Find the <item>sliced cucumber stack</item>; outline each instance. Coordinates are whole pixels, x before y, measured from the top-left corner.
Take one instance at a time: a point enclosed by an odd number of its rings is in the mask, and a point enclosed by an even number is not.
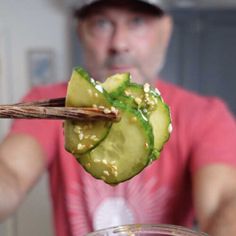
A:
[[[109,184],[114,185],[125,181],[133,177],[143,170],[145,167],[158,157],[165,143],[169,139],[171,128],[171,121],[169,108],[157,91],[151,88],[148,84],[140,85],[131,82],[129,73],[118,74],[108,77],[105,82],[99,84],[89,77],[89,76],[82,68],[76,68],[73,73],[69,83],[66,101],[66,106],[81,107],[101,106],[112,111],[118,111],[121,117],[120,121],[116,123],[112,123],[108,121],[84,122],[66,121],[64,126],[65,132],[65,148],[75,156],[80,164],[95,178],[100,179]]]

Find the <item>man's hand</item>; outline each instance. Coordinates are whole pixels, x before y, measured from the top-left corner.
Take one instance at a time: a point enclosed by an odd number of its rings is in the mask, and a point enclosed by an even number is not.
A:
[[[26,135],[20,134],[15,134],[6,138],[0,146],[0,220],[2,220],[12,213],[17,207],[20,203],[27,192],[43,171],[45,167],[45,162],[43,156],[44,155],[39,144],[32,138]]]
[[[213,236],[236,236],[236,226],[235,222],[236,218],[236,168],[225,165],[216,164],[200,169],[194,176],[193,181],[194,187],[193,191],[195,210],[197,217],[198,222],[201,230]]]

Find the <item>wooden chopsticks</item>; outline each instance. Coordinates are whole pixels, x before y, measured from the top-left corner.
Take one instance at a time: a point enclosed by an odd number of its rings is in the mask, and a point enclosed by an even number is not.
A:
[[[66,120],[68,119],[82,121],[96,121],[101,120],[114,121],[114,122],[119,120],[119,116],[118,113],[113,111],[90,107],[83,107],[79,108],[73,107],[65,107],[65,98],[57,98],[53,99],[45,100],[30,102],[20,103],[9,105],[0,105],[0,118],[21,119],[59,119]]]

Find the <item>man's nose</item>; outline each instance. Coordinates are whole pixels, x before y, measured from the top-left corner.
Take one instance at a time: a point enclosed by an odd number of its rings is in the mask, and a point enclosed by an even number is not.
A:
[[[110,50],[113,52],[124,52],[129,50],[129,45],[130,41],[129,37],[129,33],[126,27],[124,26],[116,26],[114,29],[113,33],[111,37],[110,44]]]

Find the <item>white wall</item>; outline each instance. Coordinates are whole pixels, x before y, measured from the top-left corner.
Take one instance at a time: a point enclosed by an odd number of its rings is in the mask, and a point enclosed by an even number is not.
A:
[[[67,28],[66,13],[64,12],[51,0],[0,0],[0,28],[3,28],[8,36],[9,40],[8,44],[9,48],[11,73],[11,80],[12,98],[13,102],[17,100],[29,89],[27,55],[27,51],[31,49],[51,49],[55,51],[56,59],[56,80],[63,80],[68,76],[69,70],[68,72],[67,35]]]
[[[54,51],[55,55],[55,80],[59,81],[67,79],[70,74],[70,66],[68,38],[69,33],[68,24],[68,14],[57,6],[56,1],[50,0],[0,0],[0,66],[2,70],[0,74],[0,103],[12,103],[18,101],[28,90],[30,85],[28,69],[27,52],[32,49],[49,49]],[[17,213],[11,219],[0,225],[0,235],[9,236],[36,236],[40,235],[49,236],[53,235],[50,203],[47,188],[46,173],[37,186],[32,191]],[[6,131],[5,123],[0,120],[0,139]]]

